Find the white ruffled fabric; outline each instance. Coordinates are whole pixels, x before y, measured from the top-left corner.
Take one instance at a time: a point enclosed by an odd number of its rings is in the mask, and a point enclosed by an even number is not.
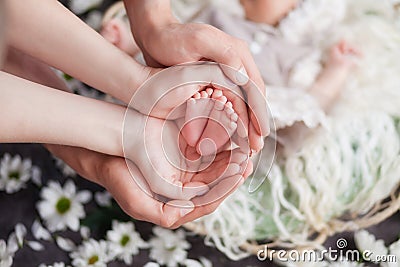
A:
[[[297,122],[302,122],[309,128],[314,128],[325,122],[325,113],[320,107],[315,98],[308,94],[306,91],[298,89],[293,89],[274,87],[267,88],[268,94],[269,107],[271,112],[272,119],[273,119],[277,130],[292,126]]]
[[[217,247],[232,259],[237,259],[248,255],[239,250],[245,239],[270,238],[295,244],[307,244],[310,232],[317,230],[332,231],[329,221],[347,212],[365,213],[369,211],[374,204],[386,198],[390,192],[400,181],[400,130],[398,122],[400,115],[400,81],[398,73],[400,73],[400,30],[400,10],[394,11],[393,6],[399,0],[305,0],[302,6],[307,9],[294,11],[299,15],[290,15],[280,27],[287,35],[300,43],[308,41],[308,37],[315,38],[310,42],[323,50],[342,37],[359,46],[365,55],[360,61],[360,66],[349,79],[340,99],[327,122],[328,127],[318,129],[311,137],[306,139],[300,150],[283,161],[275,161],[268,178],[261,186],[261,190],[249,195],[248,188],[244,186],[231,196],[212,214],[196,221],[203,226],[208,234],[206,240],[212,240]],[[323,118],[311,116],[318,107],[313,106],[306,96],[306,92],[299,89],[284,92],[277,88],[268,88],[268,95],[273,115],[279,128],[297,121],[302,121],[310,127]],[[304,77],[310,82],[313,77],[308,77],[310,71],[318,72],[317,60],[309,59],[312,64],[303,69],[305,74],[301,74],[303,66],[299,65],[297,74],[292,73],[293,88],[303,88],[308,86],[294,83]],[[268,173],[270,166],[263,166],[265,171],[257,172],[248,181],[264,179],[263,174]],[[323,35],[325,39],[317,37],[323,28],[329,32]],[[277,105],[282,102],[290,103],[290,105]],[[292,110],[301,110],[302,115]],[[340,7],[344,2],[346,9]]]

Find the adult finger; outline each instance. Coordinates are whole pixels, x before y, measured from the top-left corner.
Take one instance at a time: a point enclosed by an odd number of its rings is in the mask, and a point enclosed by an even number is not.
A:
[[[241,168],[242,164],[249,160],[248,154],[243,153],[238,147],[229,154],[226,154],[229,152],[221,152],[225,157],[217,160],[219,161],[214,161],[211,165],[197,174],[191,181],[202,182],[212,186],[212,184],[218,181],[227,177],[230,177],[243,172]]]
[[[82,176],[107,188],[117,202],[127,214],[136,219],[147,221],[157,224],[164,227],[170,227],[186,214],[192,210],[193,204],[191,201],[173,201],[166,204],[155,199],[148,188],[144,179],[137,167],[132,163],[128,163],[132,166],[128,169],[125,159],[102,154],[81,148],[53,145],[45,146],[54,154],[62,159]],[[131,176],[135,174],[135,179]]]
[[[126,213],[134,218],[151,222],[164,227],[169,228],[177,222],[181,218],[193,210],[194,206],[191,201],[179,200],[175,200],[165,203],[156,199],[153,195],[149,193],[149,189],[145,186],[146,182],[143,176],[139,170],[131,161],[128,168],[125,160],[121,158],[122,161],[114,162],[107,176],[108,176],[105,186],[114,197],[117,202]]]
[[[260,136],[264,136],[268,135],[269,131],[268,116],[266,111],[265,88],[264,82],[247,45],[244,41],[232,37],[215,28],[210,26],[205,28],[197,34],[208,38],[199,38],[202,40],[196,48],[196,52],[200,54],[205,58],[210,59],[221,64],[223,70],[228,77],[237,84],[242,86],[247,95],[248,103],[254,114],[252,121]],[[254,120],[255,116],[258,120]]]
[[[252,164],[250,160],[248,165],[247,163],[247,167],[243,172],[246,176],[238,175],[231,177],[227,178],[222,181],[212,189],[206,195],[193,199],[193,202],[195,206],[195,209],[177,221],[172,227],[173,228],[178,227],[183,224],[194,220],[198,218],[209,214],[215,211],[228,196],[234,192],[244,183],[245,179],[252,171]],[[208,200],[213,199],[213,202]]]

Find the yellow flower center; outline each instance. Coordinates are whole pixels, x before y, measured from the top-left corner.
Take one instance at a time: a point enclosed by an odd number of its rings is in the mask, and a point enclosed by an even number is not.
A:
[[[120,243],[122,246],[126,246],[129,241],[130,241],[130,237],[127,235],[125,235],[121,238]]]
[[[71,203],[70,199],[69,199],[65,197],[61,197],[56,204],[56,208],[58,212],[58,213],[63,214],[67,212],[70,209]]]
[[[91,265],[92,265],[96,263],[99,259],[98,255],[93,255],[90,259],[89,257],[88,264]]]
[[[18,171],[14,171],[9,173],[9,178],[12,179],[19,180],[20,178],[20,173]]]

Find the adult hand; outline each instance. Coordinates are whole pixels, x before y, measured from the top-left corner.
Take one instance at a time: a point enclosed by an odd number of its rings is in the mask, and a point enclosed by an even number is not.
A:
[[[242,175],[236,175],[228,177],[213,187],[207,194],[189,201],[172,201],[165,203],[156,200],[147,186],[146,181],[139,169],[131,162],[119,157],[111,156],[99,153],[82,148],[54,145],[45,145],[48,149],[58,157],[62,159],[82,176],[107,188],[113,195],[116,200],[126,213],[137,219],[144,220],[158,224],[162,226],[174,228],[214,211],[221,203],[225,197],[235,190],[252,171],[252,165],[250,161]],[[10,51],[6,67],[10,72],[22,77],[63,90],[67,90],[64,83],[58,79],[48,66],[26,55],[14,51]],[[223,152],[218,155],[211,166],[193,177],[193,181],[211,183],[213,178],[212,172],[216,175],[220,174],[230,161],[229,152]]]
[[[239,148],[232,150],[221,152],[217,154],[209,156],[200,156],[197,152],[195,147],[191,147],[182,136],[177,121],[167,121],[144,115],[132,110],[128,110],[125,116],[123,134],[123,149],[125,158],[132,160],[139,169],[146,182],[139,182],[144,188],[146,183],[150,190],[146,190],[149,194],[154,193],[168,199],[182,199],[189,200],[197,196],[203,195],[210,191],[213,186],[221,181],[242,175],[249,165],[249,161],[248,151],[243,151]],[[226,194],[230,189],[228,187]]]
[[[143,176],[135,165],[129,163],[129,169],[125,159],[102,154],[81,148],[52,145],[47,145],[47,147],[53,154],[62,159],[82,176],[105,187],[113,196],[117,202],[126,213],[136,219],[151,222],[167,228],[176,228],[187,222],[192,221],[198,218],[213,212],[231,192],[237,189],[243,182],[243,177],[239,176],[235,176],[221,182],[212,189],[207,195],[193,199],[192,201],[171,201],[167,203],[160,202],[146,192],[136,181],[144,181]],[[252,169],[251,162],[244,172],[244,177],[248,177]],[[223,154],[216,163],[218,165],[225,164],[226,159]],[[225,194],[220,194],[221,190],[225,192],[227,188],[231,189]],[[208,199],[216,199],[212,202]],[[206,171],[203,175],[207,175]],[[197,203],[195,207],[193,203]]]
[[[268,135],[269,129],[264,92],[265,86],[247,45],[244,41],[233,37],[209,25],[201,24],[181,24],[171,14],[169,1],[151,0],[124,0],[128,15],[130,19],[132,32],[145,57],[147,63],[151,66],[158,66],[162,65],[169,66],[181,63],[203,60],[211,60],[226,65],[232,68],[223,68],[226,75],[234,82],[244,89],[248,102],[251,122],[249,129],[250,144],[253,150],[260,150],[263,145],[262,137]],[[252,85],[253,80],[256,86]]]
[[[239,137],[248,140],[248,125],[249,121],[246,101],[239,87],[226,77],[221,68],[217,63],[209,62],[196,62],[196,63],[177,65],[161,71],[158,69],[151,69],[154,74],[136,91],[131,101],[129,106],[143,114],[162,119],[174,120],[185,117],[186,111],[186,102],[197,92],[201,91],[210,86],[220,89],[227,98],[232,104],[235,111],[239,116],[237,133]],[[242,145],[246,142],[240,142]]]

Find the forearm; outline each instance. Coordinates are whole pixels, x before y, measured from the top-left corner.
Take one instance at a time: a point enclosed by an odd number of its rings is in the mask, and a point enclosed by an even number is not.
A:
[[[67,92],[71,92],[66,83],[60,78],[56,74],[50,67],[42,62],[15,49],[9,48],[7,52],[6,60],[3,65],[3,70],[6,72],[24,79],[47,86],[55,89],[59,89]]]
[[[339,89],[343,86],[346,79],[348,75],[348,70],[346,69],[327,66],[321,73],[314,84],[313,84],[309,90],[310,94],[314,96],[320,104],[323,109],[325,110],[329,109],[333,101],[337,96],[340,91]]]
[[[72,168],[81,176],[91,181],[104,186],[103,180],[107,174],[107,167],[111,161],[116,160],[121,160],[121,158],[115,157],[108,155],[77,147],[66,146],[46,144],[45,146],[52,154],[61,159]]]
[[[33,0],[21,1],[7,0],[9,11],[9,33],[8,44],[27,54],[39,59],[51,66],[55,67],[88,84],[125,102],[129,102],[134,90],[147,78],[148,71],[124,53],[106,41],[102,37],[56,1],[52,0]]]
[[[96,151],[113,155],[122,156],[122,131],[125,108],[107,103],[59,91],[21,79],[0,71],[1,96],[0,105],[4,113],[0,119],[1,131],[0,142],[28,142],[58,144],[81,147]]]

